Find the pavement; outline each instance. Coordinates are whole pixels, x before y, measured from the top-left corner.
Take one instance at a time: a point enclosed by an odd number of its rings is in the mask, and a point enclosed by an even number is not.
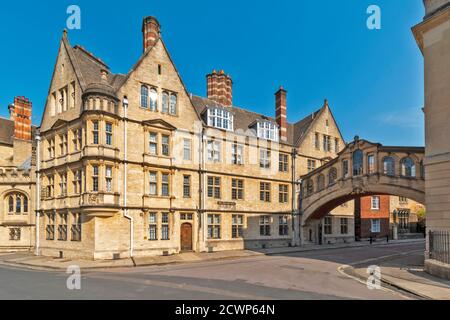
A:
[[[366,284],[340,272],[338,268],[344,264],[356,264],[361,261],[375,260],[383,257],[424,250],[424,242],[407,243],[403,242],[383,245],[324,248],[320,250],[309,250],[285,252],[259,252],[254,255],[236,258],[229,256],[225,259],[192,261],[136,267],[125,267],[82,269],[80,275],[68,273],[64,270],[38,270],[19,265],[0,265],[0,299],[79,300],[193,300],[312,300],[392,300],[419,299],[416,295],[382,287],[370,291]],[[80,290],[71,290],[74,277],[80,280]]]
[[[218,283],[219,288],[207,289],[224,299],[230,296],[239,299],[271,299],[275,297],[287,299],[305,299],[309,298],[324,299],[356,299],[360,298],[379,299],[427,299],[450,300],[450,281],[441,280],[424,272],[424,239],[417,240],[403,240],[373,243],[361,242],[351,244],[282,248],[274,248],[256,251],[245,250],[208,253],[186,253],[164,257],[153,257],[104,261],[70,260],[35,256],[30,253],[8,253],[0,254],[0,275],[16,270],[29,273],[40,271],[39,275],[56,273],[64,274],[68,267],[75,265],[98,281],[124,281],[136,284],[161,287],[165,290],[177,289],[173,293],[177,299],[180,288],[171,281],[161,281],[160,276],[170,276],[175,269],[177,278],[183,283],[190,270],[204,270],[199,274],[193,272],[193,278],[189,278],[190,286],[199,292],[199,297],[208,298],[201,286],[197,284],[197,277],[211,276],[205,280],[215,282],[218,274],[222,273],[221,281],[238,281],[240,286],[242,281],[247,282],[254,277],[254,270],[258,270],[258,276],[253,280],[259,285],[264,284],[263,294],[246,293],[234,294],[223,291],[222,284]],[[372,265],[380,266],[381,270],[383,289],[391,294],[368,294],[366,282],[368,277],[367,268]],[[327,287],[335,282],[348,287],[348,282],[340,283],[343,275],[349,280],[359,284],[359,290],[352,289],[352,293],[342,294],[342,288],[336,291]],[[274,287],[279,282],[282,288],[293,292],[279,292],[273,297],[267,294],[266,287]],[[233,265],[248,266],[249,275],[240,274],[243,270],[239,268],[234,272],[228,267]],[[155,270],[170,272],[157,275],[157,279],[149,279],[143,275],[153,275]],[[296,276],[286,281],[286,269],[297,271]],[[280,270],[285,272],[279,275],[280,279],[273,277]],[[268,265],[281,261],[279,265],[274,265],[272,271]],[[298,287],[309,290],[297,292]],[[299,280],[304,278],[304,282],[295,285]],[[264,265],[268,276],[264,276]],[[99,298],[94,295],[86,298]],[[327,283],[323,283],[323,279],[328,279]],[[122,298],[115,296],[110,298]],[[264,280],[258,279],[262,276]]]
[[[368,266],[375,265],[381,268],[381,282],[385,287],[395,289],[415,295],[423,299],[440,300],[450,300],[450,281],[438,278],[428,274],[424,270],[424,257],[423,250],[420,249],[415,251],[392,255],[358,262],[352,265],[344,265],[339,268],[340,271],[365,283],[367,282],[369,276],[368,271]]]
[[[279,255],[291,253],[348,248],[352,248],[374,246],[382,246],[406,243],[424,243],[424,239],[414,239],[412,240],[398,240],[387,242],[384,240],[380,240],[371,244],[368,242],[356,242],[348,244],[324,245],[313,245],[301,247],[291,247],[275,248],[256,250],[246,250],[226,251],[207,253],[201,253],[189,252],[168,256],[138,257],[131,259],[109,260],[75,260],[38,256],[31,253],[24,252],[16,253],[0,253],[0,265],[4,265],[24,267],[37,270],[56,270],[65,271],[71,266],[77,266],[84,270],[90,270],[110,268],[115,268],[151,266],[187,263],[194,263],[212,261],[217,261],[267,255]]]

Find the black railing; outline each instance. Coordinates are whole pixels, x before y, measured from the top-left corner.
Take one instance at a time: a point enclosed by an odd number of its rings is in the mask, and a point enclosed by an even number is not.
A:
[[[450,264],[450,231],[429,231],[429,255],[430,259],[436,260],[443,263]]]

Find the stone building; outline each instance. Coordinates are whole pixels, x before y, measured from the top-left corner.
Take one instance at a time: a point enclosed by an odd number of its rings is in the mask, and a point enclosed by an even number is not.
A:
[[[298,245],[317,241],[323,226],[303,226],[301,231],[297,212],[300,177],[334,158],[345,143],[326,100],[321,108],[300,121],[293,123],[287,121],[287,91],[281,88],[275,94],[275,117],[264,116],[233,105],[232,78],[223,71],[207,74],[207,97],[201,97],[188,93],[162,39],[159,22],[154,17],[146,17],[143,23],[143,54],[128,74],[114,74],[104,62],[80,46],[71,46],[65,31],[62,38],[40,129],[41,142],[39,146],[41,186],[37,251],[43,255],[105,259],[171,254],[192,250],[200,252],[217,250],[250,249]],[[327,222],[339,223],[339,231],[328,233],[331,242],[343,237],[353,237],[352,224],[353,202],[331,212]]]
[[[424,106],[425,120],[426,157],[425,162],[426,190],[427,226],[427,231],[447,231],[447,238],[450,231],[450,182],[449,178],[450,166],[450,128],[448,120],[450,116],[450,52],[449,48],[450,44],[450,0],[424,0],[426,14],[423,21],[413,28],[413,32],[424,59],[425,91],[425,102]],[[426,262],[426,268],[430,271],[434,270],[430,262]],[[450,279],[450,273],[447,265],[446,277]],[[429,251],[429,241],[427,241],[427,258]],[[448,242],[446,253],[449,257]]]
[[[397,230],[396,231],[400,237],[405,236],[409,234],[419,233],[423,234],[425,225],[424,215],[425,213],[425,207],[424,205],[410,199],[403,197],[390,196],[390,219],[391,229],[395,226]]]
[[[0,251],[21,251],[30,250],[34,247],[35,239],[35,200],[36,190],[34,145],[35,128],[31,124],[32,103],[25,97],[16,97],[13,104],[9,105],[10,119],[0,118],[0,220]]]

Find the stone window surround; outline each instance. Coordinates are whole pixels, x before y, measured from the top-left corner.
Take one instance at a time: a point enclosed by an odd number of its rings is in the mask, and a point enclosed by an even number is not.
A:
[[[170,170],[161,169],[157,168],[148,168],[144,169],[144,194],[149,197],[154,198],[171,198],[173,193],[173,190],[174,176]],[[164,174],[168,174],[169,176],[169,195],[167,196],[162,196],[162,175]],[[150,173],[156,173],[156,187],[156,195],[151,195],[150,192]]]
[[[152,112],[158,113],[171,116],[179,116],[179,95],[177,92],[163,88],[153,85],[147,83],[141,82],[141,84],[139,87],[139,108],[145,110]],[[141,104],[141,88],[146,86],[148,90],[147,102],[147,106],[145,109]],[[152,89],[156,90],[157,94],[156,103],[156,110],[150,110],[150,97]],[[163,104],[163,93],[168,94],[168,112],[162,112]],[[175,105],[176,112],[171,114],[171,102],[172,96],[176,96],[176,107]]]
[[[172,133],[170,130],[164,129],[157,127],[145,126],[144,129],[145,142],[144,145],[144,153],[147,155],[152,157],[169,158],[172,156],[173,152],[172,147],[173,149]],[[162,136],[169,136],[169,154],[170,155],[166,156],[162,154],[163,149],[162,142]],[[156,155],[150,153],[150,134],[156,134],[156,147],[157,145]]]

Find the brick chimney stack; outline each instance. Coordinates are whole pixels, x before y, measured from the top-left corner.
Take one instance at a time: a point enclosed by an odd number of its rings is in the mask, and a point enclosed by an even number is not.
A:
[[[277,91],[275,95],[276,99],[276,120],[279,127],[280,133],[279,131],[280,140],[285,141],[287,141],[287,91],[282,88],[284,87],[280,86],[280,89]]]
[[[28,98],[22,97],[15,97],[14,104],[9,106],[10,115],[10,119],[14,122],[14,138],[24,140],[31,140],[31,122],[32,106],[32,102]]]
[[[146,50],[154,45],[156,41],[160,38],[160,25],[157,19],[151,16],[149,16],[145,18],[144,17],[142,29],[143,35],[143,49],[145,53],[147,51]]]
[[[222,69],[218,74],[215,69],[213,72],[207,75],[207,95],[208,99],[210,99],[227,107],[232,106],[232,88],[233,84],[232,80],[230,76],[225,74],[225,73]]]

